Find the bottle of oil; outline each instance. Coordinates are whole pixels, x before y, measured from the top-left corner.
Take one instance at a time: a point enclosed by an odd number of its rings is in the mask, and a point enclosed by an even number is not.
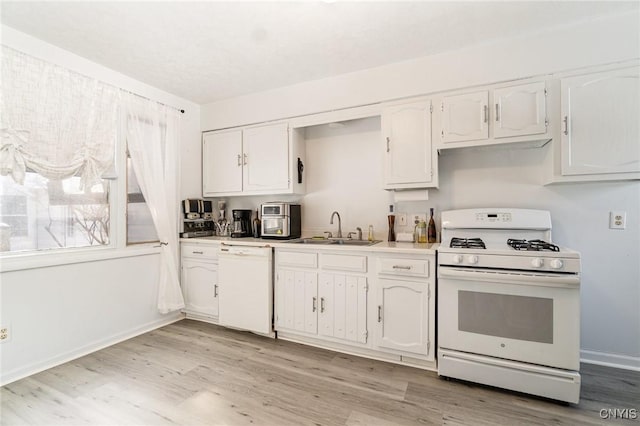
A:
[[[395,231],[395,216],[393,213],[393,205],[389,205],[390,214],[388,216],[388,241],[392,242],[396,240]]]
[[[428,239],[428,243],[436,243],[437,241],[436,229],[434,215],[434,209],[430,207],[430,216],[428,224],[427,235]]]
[[[256,216],[254,220],[253,221],[253,237],[256,238],[260,238],[261,234],[261,222],[259,218],[259,210],[256,210]]]

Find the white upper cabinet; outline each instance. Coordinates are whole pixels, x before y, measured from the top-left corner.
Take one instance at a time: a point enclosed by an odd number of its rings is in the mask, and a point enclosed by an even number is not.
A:
[[[238,130],[212,133],[204,133],[203,138],[202,156],[203,196],[209,196],[215,194],[220,194],[233,193],[242,191],[242,131]]]
[[[439,124],[436,138],[440,138],[437,147],[441,149],[525,142],[538,142],[542,145],[552,138],[548,126],[546,81],[539,81],[507,86],[505,84],[489,86],[484,90],[469,93],[445,95],[439,100],[440,108],[435,118]]]
[[[385,160],[384,175],[384,183],[385,189],[395,189],[429,187],[437,186],[437,178],[434,178],[433,153],[431,134],[431,100],[425,100],[384,108],[382,115],[382,131]]]
[[[494,117],[493,137],[498,138],[542,134],[546,133],[546,117],[545,86],[544,81],[535,83],[513,86],[497,89],[493,91]]]
[[[270,125],[216,132],[207,132],[203,134],[203,196],[207,197],[237,195],[304,193],[305,184],[298,179],[298,163],[304,161],[304,145],[299,131],[293,130],[290,137],[287,123],[279,123]]]
[[[444,143],[470,141],[487,139],[489,135],[488,130],[489,113],[488,102],[488,91],[486,91],[444,97],[441,104],[442,118],[441,142]]]
[[[243,190],[248,191],[256,190],[260,191],[269,190],[284,190],[288,189],[290,177],[289,172],[289,142],[287,124],[279,124],[245,129],[243,133]]]
[[[640,172],[640,68],[634,67],[566,78],[561,80],[561,171],[563,176],[632,173]]]

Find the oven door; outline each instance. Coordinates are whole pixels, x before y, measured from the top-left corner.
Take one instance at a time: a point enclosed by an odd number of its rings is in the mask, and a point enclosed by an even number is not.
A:
[[[579,291],[579,275],[533,273],[483,269],[470,269],[440,266],[438,276],[438,331],[439,347],[449,349],[571,370],[579,370],[579,336],[580,332]]]
[[[289,237],[290,234],[289,229],[289,217],[285,216],[263,216],[262,221],[262,236],[265,237],[283,237],[281,238]]]

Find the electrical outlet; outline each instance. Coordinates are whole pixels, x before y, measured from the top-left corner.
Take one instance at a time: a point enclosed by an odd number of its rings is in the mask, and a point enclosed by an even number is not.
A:
[[[9,341],[10,337],[9,331],[9,327],[7,326],[1,326],[0,329],[0,342],[4,342]]]
[[[413,224],[415,224],[417,220],[417,222],[424,221],[426,222],[426,213],[413,213],[412,215],[411,213],[412,223]]]
[[[405,213],[398,213],[396,216],[397,221],[399,226],[406,226],[407,224],[407,214]]]
[[[625,229],[626,225],[626,212],[622,211],[611,211],[609,219],[609,229]]]

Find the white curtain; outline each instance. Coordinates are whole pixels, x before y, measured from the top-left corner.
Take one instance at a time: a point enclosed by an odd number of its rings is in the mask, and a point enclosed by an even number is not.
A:
[[[101,181],[101,175],[112,167],[117,134],[119,91],[114,87],[64,68],[27,55],[2,45],[2,56],[0,98],[0,174],[12,176],[17,183],[23,184],[27,167],[48,179],[58,180],[80,175],[82,186],[86,189]]]
[[[128,150],[137,179],[150,211],[161,243],[161,255],[158,299],[157,304],[159,312],[165,313],[183,308],[184,302],[179,282],[178,267],[178,234],[176,225],[178,221],[178,139],[180,118],[178,110],[142,98],[135,95],[123,92],[122,97],[127,119],[126,132]]]

